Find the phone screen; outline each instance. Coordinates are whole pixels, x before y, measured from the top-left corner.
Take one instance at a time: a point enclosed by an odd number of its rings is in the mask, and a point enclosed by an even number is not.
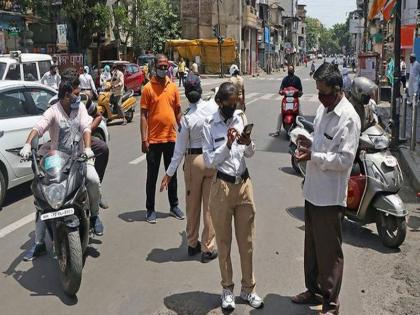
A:
[[[243,132],[244,134],[249,135],[251,134],[253,128],[253,124],[249,124],[245,126]]]

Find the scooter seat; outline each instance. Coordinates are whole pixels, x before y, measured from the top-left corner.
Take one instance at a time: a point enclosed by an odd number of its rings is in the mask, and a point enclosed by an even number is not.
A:
[[[313,123],[307,120],[302,116],[298,116],[297,118],[299,123],[301,123],[304,129],[311,133],[315,130],[314,129]]]
[[[124,102],[132,96],[133,96],[134,92],[133,90],[128,90],[122,97],[121,101],[122,103]]]

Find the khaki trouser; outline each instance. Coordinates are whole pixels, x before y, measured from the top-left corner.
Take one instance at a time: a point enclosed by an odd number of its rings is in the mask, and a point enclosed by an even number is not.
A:
[[[215,234],[209,210],[209,200],[211,183],[215,173],[215,170],[206,168],[204,162],[202,153],[199,155],[186,155],[184,169],[184,173],[186,188],[186,205],[187,225],[186,229],[188,246],[192,247],[196,246],[199,238],[201,203],[203,206],[203,225],[204,225],[201,238],[201,248],[202,252],[211,252],[214,250],[215,240]]]
[[[230,253],[231,249],[232,233],[232,216],[234,220],[235,233],[240,255],[242,274],[242,291],[249,293],[253,292],[255,287],[255,281],[253,271],[253,241],[255,233],[255,208],[253,198],[253,190],[250,178],[239,184],[234,184],[215,178],[212,185],[210,195],[210,211],[216,234],[216,241],[219,253],[218,257],[222,280],[221,284],[223,288],[233,291],[234,284],[232,279],[233,275]]]

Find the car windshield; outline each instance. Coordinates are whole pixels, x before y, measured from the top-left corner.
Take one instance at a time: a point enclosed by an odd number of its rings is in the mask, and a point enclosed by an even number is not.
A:
[[[49,175],[54,176],[60,173],[63,168],[67,163],[68,159],[69,161],[70,156],[62,152],[54,150],[52,150],[42,157],[40,165],[41,165],[41,169]]]
[[[0,62],[0,78],[1,80],[4,76],[4,75],[6,68],[7,64],[3,62]]]

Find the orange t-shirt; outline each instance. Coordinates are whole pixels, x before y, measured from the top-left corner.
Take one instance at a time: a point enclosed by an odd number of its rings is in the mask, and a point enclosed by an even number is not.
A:
[[[159,83],[157,79],[153,77],[150,82],[146,84],[142,92],[141,101],[141,108],[148,111],[147,121],[148,123],[148,142],[152,144],[158,143],[175,142],[176,138],[177,122],[175,113],[180,111],[181,104],[179,91],[176,85],[171,80],[167,78],[164,87]]]

